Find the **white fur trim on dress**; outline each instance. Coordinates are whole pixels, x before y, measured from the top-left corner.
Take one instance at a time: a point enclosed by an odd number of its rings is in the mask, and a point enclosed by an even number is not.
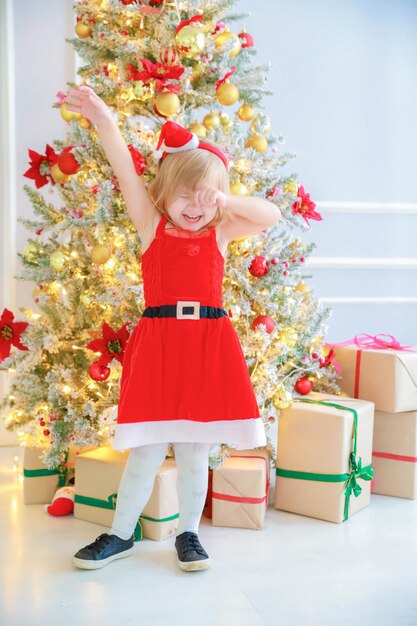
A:
[[[239,450],[250,449],[267,445],[264,423],[262,417],[250,419],[201,422],[190,420],[170,420],[116,424],[114,439],[110,441],[113,449],[122,451],[137,446],[160,443],[188,442],[225,443]]]

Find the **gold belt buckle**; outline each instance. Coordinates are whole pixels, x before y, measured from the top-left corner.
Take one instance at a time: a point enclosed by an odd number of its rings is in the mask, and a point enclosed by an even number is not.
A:
[[[176,306],[176,317],[179,319],[200,319],[200,302],[196,301],[177,301]],[[184,313],[183,309],[186,307],[191,307],[191,306],[195,307],[193,313]]]

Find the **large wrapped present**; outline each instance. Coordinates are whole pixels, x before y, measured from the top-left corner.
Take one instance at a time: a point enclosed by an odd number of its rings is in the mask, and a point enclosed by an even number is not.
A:
[[[372,460],[375,475],[372,486],[372,492],[385,495],[414,499],[417,497],[417,411],[394,413],[375,411]]]
[[[25,446],[23,460],[23,496],[25,504],[50,504],[58,487],[66,486],[74,476],[74,456],[81,450],[85,450],[85,448],[79,448],[74,446],[70,446],[66,454],[64,463],[55,469],[49,469],[41,459],[48,447]]]
[[[336,523],[340,523],[370,504],[370,481],[373,477],[372,460],[372,447],[374,406],[372,402],[312,391],[307,398],[295,398],[291,406],[282,411],[278,419],[278,437],[276,471],[275,508]]]
[[[334,344],[326,344],[334,349],[335,360],[341,367],[342,378],[340,385],[343,391],[353,398],[359,398],[374,402],[376,410],[391,412],[417,411],[417,347],[401,345],[392,335],[379,335],[373,336],[363,333],[350,340]],[[393,338],[387,341],[382,338],[387,336]]]
[[[129,450],[122,452],[115,450],[110,446],[105,446],[90,452],[79,455],[76,459],[76,468],[74,517],[109,527],[112,526],[119,485],[129,454]],[[148,502],[144,508],[134,531],[135,542],[144,537],[156,540],[164,539],[176,533],[179,518],[177,493],[176,489],[177,471],[175,459],[170,458],[165,460],[157,472],[152,493]]]
[[[268,451],[264,448],[259,449],[236,451],[227,459],[220,468],[213,470],[212,504],[212,525],[217,526],[257,529],[263,528],[265,515],[268,504],[268,500],[270,480],[270,460]]]

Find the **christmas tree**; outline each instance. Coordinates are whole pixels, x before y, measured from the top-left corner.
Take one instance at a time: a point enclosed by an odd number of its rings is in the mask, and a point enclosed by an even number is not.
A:
[[[295,155],[279,151],[284,137],[274,135],[261,99],[272,92],[264,88],[270,64],[256,64],[254,38],[243,28],[231,28],[249,15],[229,12],[237,0],[178,1],[88,0],[74,3],[76,36],[69,40],[85,63],[77,73],[110,107],[130,151],[137,172],[148,185],[155,176],[157,163],[153,156],[161,125],[170,118],[200,136],[218,142],[231,157],[230,193],[264,196],[277,205],[283,217],[277,225],[257,235],[228,243],[222,301],[239,336],[267,434],[268,447],[274,460],[277,452],[271,430],[281,410],[289,406],[294,396],[308,394],[310,390],[339,392],[337,365],[323,343],[331,310],[320,305],[305,281],[305,262],[316,244],[304,245],[294,231],[311,228],[310,221],[322,219],[295,173],[283,174],[283,168]],[[98,132],[88,119],[68,109],[61,90],[53,106],[69,124],[65,140],[47,141],[44,155],[29,149],[30,167],[24,174],[36,184],[24,186],[38,220],[19,220],[34,233],[19,256],[23,271],[15,278],[36,283],[32,293],[37,310],[19,308],[29,321],[15,321],[13,312],[5,308],[0,321],[0,370],[15,372],[11,388],[1,404],[7,429],[16,430],[22,443],[47,446],[43,460],[51,470],[63,464],[70,446],[102,445],[110,439],[117,411],[124,347],[144,308],[140,238],[125,209],[118,182],[103,149]],[[228,442],[223,442],[210,458],[210,468],[218,467],[229,454]],[[57,200],[57,207],[46,200],[38,189],[51,186]]]

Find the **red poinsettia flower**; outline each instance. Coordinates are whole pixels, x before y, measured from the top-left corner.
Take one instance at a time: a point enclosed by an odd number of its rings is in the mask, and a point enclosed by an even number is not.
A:
[[[59,156],[52,147],[47,144],[46,147],[46,154],[42,155],[28,148],[29,157],[31,158],[30,165],[31,167],[22,175],[34,180],[37,188],[41,187],[49,182],[54,185],[55,182],[50,173],[50,170],[53,165],[57,163]]]
[[[326,356],[321,360],[320,364],[320,368],[327,366],[331,364],[335,367],[336,370],[339,375],[341,374],[341,367],[339,363],[335,360],[335,356],[336,356],[334,348],[331,348]]]
[[[11,345],[13,345],[21,350],[28,350],[29,348],[21,344],[20,336],[25,330],[29,324],[28,322],[13,322],[14,316],[13,312],[12,312],[5,307],[0,319],[0,362],[10,355]]]
[[[126,68],[128,72],[128,80],[142,80],[145,84],[151,80],[155,80],[155,86],[157,91],[162,91],[163,88],[169,88],[169,91],[180,90],[180,85],[167,85],[166,82],[169,79],[179,80],[185,69],[182,65],[175,65],[169,66],[158,62],[154,63],[148,59],[144,58],[140,58],[143,67],[143,71],[138,71],[136,67],[132,64],[128,64]]]
[[[293,203],[292,208],[293,214],[300,214],[305,220],[309,225],[308,219],[311,219],[319,221],[323,219],[319,213],[314,210],[316,205],[310,198],[309,194],[305,192],[304,188],[301,184],[298,189],[298,199]]]
[[[136,171],[139,176],[143,174],[147,166],[147,162],[143,156],[132,144],[128,144],[128,148],[130,152],[134,165]]]
[[[123,363],[124,349],[129,337],[129,333],[126,328],[129,323],[124,324],[117,332],[105,322],[102,323],[102,338],[97,338],[88,343],[86,347],[96,352],[100,352],[101,356],[99,359],[100,364],[108,364],[115,357],[121,364]]]

